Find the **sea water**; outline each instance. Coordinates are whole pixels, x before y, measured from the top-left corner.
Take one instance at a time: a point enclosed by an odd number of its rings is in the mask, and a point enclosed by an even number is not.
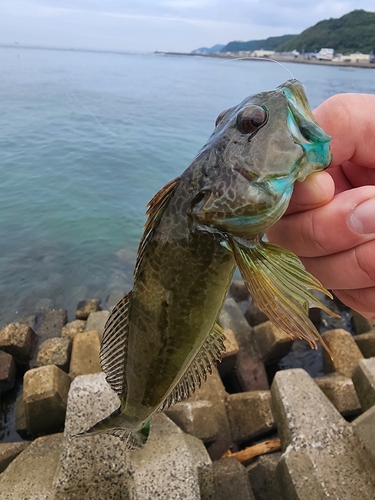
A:
[[[68,309],[72,320],[77,301],[88,298],[104,298],[113,290],[130,289],[136,250],[144,222],[145,206],[154,193],[186,168],[212,132],[216,116],[223,110],[236,104],[250,94],[274,88],[291,76],[277,64],[258,61],[232,61],[203,57],[170,56],[158,54],[108,53],[15,48],[0,48],[0,325],[34,312],[42,298],[52,299],[54,306]],[[304,84],[313,108],[331,95],[341,92],[374,92],[375,71],[363,69],[343,71],[336,67],[298,64],[285,65]]]

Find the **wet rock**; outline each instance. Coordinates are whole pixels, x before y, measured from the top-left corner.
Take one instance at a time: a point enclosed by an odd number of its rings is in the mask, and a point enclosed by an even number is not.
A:
[[[62,442],[62,433],[49,436],[41,437],[32,442],[28,447],[13,460],[7,468],[0,476],[0,496],[1,500],[50,500],[54,499],[54,489],[52,483],[60,458]]]
[[[234,299],[227,299],[220,314],[219,321],[220,325],[225,329],[231,329],[234,333],[236,339],[238,343],[240,350],[237,357],[235,372],[239,383],[243,391],[262,390],[269,388],[266,371],[257,348],[256,340],[252,329],[246,320]]]
[[[354,434],[351,425],[345,421],[341,415],[304,370],[296,369],[295,370],[281,371],[276,374],[271,390],[273,402],[274,415],[282,445],[283,454],[277,468],[277,475],[283,497],[287,499],[296,499],[321,500],[325,498],[342,498],[368,500],[373,499],[375,488],[375,477],[370,457]]]
[[[319,387],[340,413],[345,416],[352,416],[361,412],[361,407],[352,379],[338,374],[332,374],[327,376],[315,379],[315,381]]]
[[[353,309],[352,313],[352,317],[355,331],[357,335],[365,333],[370,331],[375,328],[375,320],[372,320],[365,318],[361,315],[355,311]]]
[[[99,332],[95,330],[76,333],[73,339],[69,374],[73,378],[79,375],[97,373],[102,371],[99,358],[100,346],[101,342]]]
[[[226,403],[228,419],[230,424],[231,434],[234,441],[240,444],[267,433],[275,428],[274,420],[271,408],[271,398],[270,391],[251,391],[227,396]]]
[[[67,311],[63,309],[57,309],[44,313],[38,321],[36,332],[38,335],[39,340],[38,341],[39,345],[47,339],[56,337],[60,337],[62,329],[67,322]]]
[[[364,359],[360,360],[357,367],[354,370],[352,379],[360,402],[362,406],[363,411],[365,411],[372,407],[375,403],[375,358]]]
[[[245,467],[232,458],[227,458],[214,462],[210,467],[212,470],[214,481],[215,495],[214,500],[226,500],[230,499],[247,500],[255,500],[248,477],[247,476]]]
[[[92,299],[90,300],[80,301],[77,306],[76,315],[76,319],[83,320],[87,320],[88,316],[93,312],[100,311],[101,309],[100,305],[100,301],[96,299]]]
[[[30,444],[27,442],[17,442],[15,443],[0,443],[0,475],[4,471],[13,460]]]
[[[12,356],[4,351],[0,351],[0,393],[8,390],[12,389],[14,384],[16,372],[16,365],[14,360]]]
[[[29,315],[18,319],[17,322],[28,326],[35,331],[36,319],[36,315]]]
[[[217,439],[221,431],[220,426],[220,414],[218,415],[215,406],[209,401],[201,400],[199,401],[185,401],[175,404],[169,409],[165,411],[165,414],[186,433],[192,435],[206,443],[211,443]]]
[[[71,437],[75,434],[86,429],[115,410],[119,404],[119,399],[106,383],[104,373],[77,377],[73,382],[69,394],[65,435],[72,438],[65,441],[61,461],[61,466],[55,481],[56,493],[56,500],[79,500],[92,499],[105,500],[109,498],[136,500],[147,500],[153,498],[164,500],[175,498],[200,499],[201,487],[201,475],[200,470],[208,467],[210,460],[202,442],[191,436],[187,435],[180,429],[164,414],[157,414],[152,420],[150,436],[146,446],[140,451],[129,452],[125,450],[124,444],[116,437],[104,434],[87,437]],[[80,475],[75,472],[80,469]]]
[[[17,361],[21,363],[26,363],[29,361],[36,338],[35,332],[27,325],[19,323],[10,323],[3,328],[0,332],[0,349],[12,355],[15,359]]]
[[[361,352],[365,358],[368,358],[375,357],[375,330],[369,332],[354,336],[354,339]]]
[[[42,298],[38,300],[35,306],[35,312],[38,313],[44,313],[50,311],[54,309],[54,301],[48,298]]]
[[[254,462],[247,467],[247,471],[251,486],[256,500],[282,500],[279,483],[278,483],[276,475],[276,468],[282,454],[278,452],[258,457]]]
[[[275,363],[281,359],[289,353],[292,347],[294,340],[283,331],[275,326],[269,321],[267,321],[254,327],[254,335],[255,333],[258,348],[262,361],[266,364],[270,364]]]
[[[75,320],[73,321],[68,323],[62,328],[61,335],[62,338],[66,338],[73,339],[76,334],[85,330],[86,325],[86,321],[82,320]]]
[[[227,394],[217,370],[213,368],[213,373],[209,375],[206,382],[202,384],[201,388],[195,392],[191,398],[187,401],[209,401],[215,409],[215,417],[216,425],[219,427],[220,431],[214,442],[207,444],[207,449],[212,460],[218,460],[223,454],[223,453],[233,446],[233,442],[231,437],[229,424],[226,411],[225,402]]]
[[[237,302],[247,301],[250,295],[245,284],[244,284],[243,280],[233,280],[230,286],[229,293],[229,295]]]
[[[111,311],[115,306],[126,294],[124,290],[113,290],[109,295],[106,300],[106,306],[109,311]]]
[[[322,337],[332,353],[333,359],[331,359],[328,353],[323,349],[323,365],[325,373],[329,373],[336,372],[347,377],[351,377],[354,369],[363,357],[353,337],[347,330],[339,329],[326,331],[322,336]]]
[[[69,370],[69,364],[70,360],[71,348],[72,341],[68,338],[51,338],[53,339],[48,339],[41,344],[37,357],[37,367],[49,365],[55,365],[59,368],[66,372]]]
[[[226,339],[224,343],[226,350],[222,355],[221,362],[217,365],[221,377],[223,377],[234,369],[236,364],[237,359],[237,355],[239,351],[239,346],[234,333],[232,329],[224,329],[223,331]]]
[[[365,412],[352,422],[352,426],[354,433],[358,436],[362,443],[372,458],[375,467],[375,406],[373,406]]]
[[[265,322],[268,321],[268,318],[265,313],[264,313],[258,309],[254,302],[251,302],[247,309],[246,310],[244,315],[249,324],[254,327],[255,326]]]
[[[100,311],[91,313],[90,314],[87,320],[86,326],[86,330],[95,330],[99,332],[101,336],[102,335],[104,331],[105,324],[109,316],[109,312],[107,311]]]
[[[61,431],[64,426],[67,400],[71,377],[54,365],[49,365],[30,370],[25,373],[24,382],[23,402],[25,406],[26,421],[28,430],[34,437],[45,434]]]

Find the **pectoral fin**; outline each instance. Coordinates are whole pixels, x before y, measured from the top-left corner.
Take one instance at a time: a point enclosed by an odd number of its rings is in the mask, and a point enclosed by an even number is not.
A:
[[[318,299],[311,293],[311,289],[320,291],[332,298],[331,294],[322,286],[320,282],[304,269],[303,265],[296,255],[275,245],[261,241],[254,244],[236,238],[230,242],[236,262],[246,285],[258,308],[265,313],[274,324],[293,338],[298,338],[306,340],[312,348],[317,349],[317,341],[331,354],[315,327],[308,317],[308,312],[310,304],[323,310],[333,316],[338,316],[331,311]]]

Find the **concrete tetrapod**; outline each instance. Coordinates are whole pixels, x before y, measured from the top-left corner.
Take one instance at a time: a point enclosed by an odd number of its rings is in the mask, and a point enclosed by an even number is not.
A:
[[[276,374],[271,390],[275,420],[281,439],[283,454],[277,468],[277,475],[283,497],[288,500],[321,500],[325,498],[345,500],[373,500],[375,496],[375,483],[374,464],[358,438],[353,434],[353,430],[319,388],[311,377],[302,368],[293,370],[281,371]]]

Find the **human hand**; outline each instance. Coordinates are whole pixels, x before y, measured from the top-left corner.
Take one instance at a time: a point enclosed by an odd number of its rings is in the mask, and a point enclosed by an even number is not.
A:
[[[367,318],[375,318],[375,95],[357,94],[339,94],[322,103],[314,112],[315,118],[325,131],[332,136],[331,149],[333,157],[331,165],[325,172],[314,173],[302,183],[295,183],[294,192],[286,214],[267,233],[268,240],[292,251],[300,257],[307,270],[319,279],[326,288],[331,289],[341,301]]]

